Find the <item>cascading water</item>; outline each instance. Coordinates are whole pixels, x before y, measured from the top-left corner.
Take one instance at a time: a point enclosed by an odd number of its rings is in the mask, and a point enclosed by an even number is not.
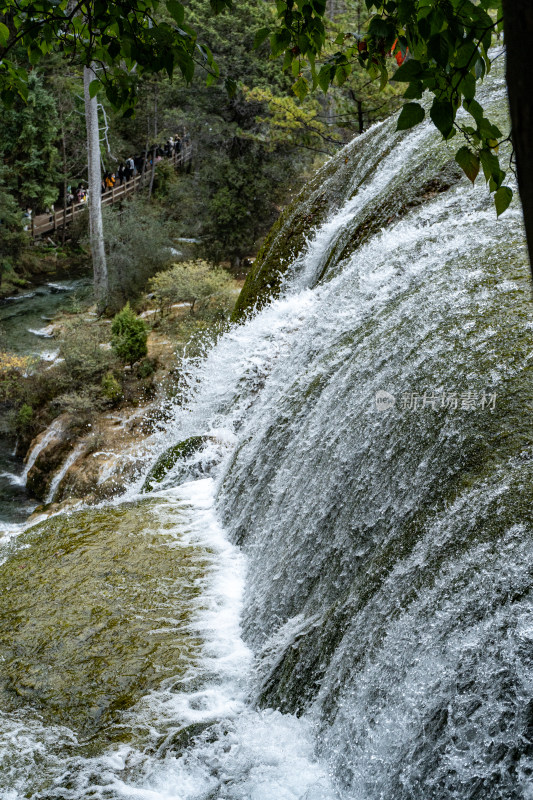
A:
[[[114,531],[118,513],[123,529],[143,539],[150,530],[156,596],[172,589],[177,578],[156,571],[161,546],[195,568],[182,614],[173,599],[132,612],[154,634],[186,637],[186,662],[158,659],[162,679],[117,708],[91,684],[93,705],[112,715],[104,729],[96,727],[94,708],[80,728],[42,699],[55,682],[32,663],[20,678],[20,664],[27,656],[21,638],[17,655],[0,648],[10,676],[0,687],[0,696],[19,698],[3,711],[1,787],[5,798],[178,798],[182,800],[375,800],[488,798],[498,800],[533,797],[533,552],[529,490],[533,473],[531,406],[532,318],[527,258],[517,203],[498,223],[485,188],[460,180],[450,163],[453,153],[426,124],[405,137],[388,122],[358,139],[316,177],[312,196],[295,209],[271,245],[276,253],[324,195],[329,202],[301,250],[288,261],[281,295],[239,327],[233,327],[192,371],[189,403],[179,406],[153,453],[158,465],[168,443],[190,440],[185,461],[172,458],[160,492],[139,497],[143,479],[129,490],[129,503],[71,516],[73,530],[87,523]],[[103,608],[112,622],[119,569],[105,540],[98,553]],[[7,545],[5,570],[27,565],[37,541],[46,542],[46,524]],[[494,113],[502,115],[504,86],[496,77],[487,97]],[[134,611],[139,571],[123,590]],[[108,627],[97,617],[86,636],[103,636]],[[105,685],[116,680],[112,668],[99,667]],[[118,663],[131,655],[120,638]],[[66,545],[51,536],[60,559]],[[93,539],[82,540],[85,559]]]

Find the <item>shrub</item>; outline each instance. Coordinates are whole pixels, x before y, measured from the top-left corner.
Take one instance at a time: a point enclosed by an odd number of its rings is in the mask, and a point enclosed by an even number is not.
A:
[[[103,377],[101,382],[102,392],[105,398],[114,403],[118,402],[122,396],[122,386],[112,372],[108,372]]]
[[[137,376],[141,379],[145,379],[151,376],[156,371],[157,361],[153,359],[146,358],[141,361],[136,368],[137,372]]]
[[[16,426],[17,432],[23,434],[29,431],[32,427],[34,420],[34,415],[32,407],[28,404],[24,403],[17,413]]]
[[[111,342],[113,350],[122,361],[131,365],[142,358],[147,355],[147,329],[145,323],[137,317],[130,307],[128,302],[122,310],[115,315],[112,324],[112,338]]]
[[[172,246],[169,223],[158,208],[138,197],[123,204],[104,211],[104,222],[109,280],[109,310],[116,311],[123,307],[127,301],[132,300],[144,291],[148,280],[172,260],[171,250]]]
[[[89,382],[100,381],[102,375],[109,370],[113,359],[112,354],[101,346],[104,339],[108,337],[108,331],[104,327],[93,322],[88,324],[82,320],[77,320],[65,325],[59,348],[59,354],[64,362],[54,368],[55,374],[61,383],[63,390],[69,391],[85,387]]]
[[[197,260],[175,264],[171,269],[158,273],[150,282],[150,289],[163,314],[174,303],[183,302],[190,303],[192,314],[196,305],[199,310],[204,310],[209,306],[230,310],[234,302],[233,280],[223,269],[215,267],[203,260]]]
[[[68,425],[68,429],[72,431],[76,431],[87,426],[93,419],[95,411],[99,411],[98,398],[94,391],[94,387],[87,387],[79,390],[62,394],[53,401],[53,407],[59,413],[65,413],[69,415]]]

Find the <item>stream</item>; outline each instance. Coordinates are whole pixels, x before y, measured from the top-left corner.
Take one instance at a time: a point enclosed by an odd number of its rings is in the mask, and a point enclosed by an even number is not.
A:
[[[39,285],[21,294],[0,300],[0,351],[6,351],[23,356],[38,356],[52,361],[54,351],[53,340],[49,327],[54,315],[59,311],[72,309],[74,303],[86,301],[91,292],[91,279],[83,277],[74,280],[51,282]]]
[[[0,352],[7,352],[22,356],[28,356],[52,362],[57,355],[57,350],[50,325],[55,315],[62,310],[72,310],[77,304],[86,302],[90,296],[92,288],[91,280],[86,276],[72,280],[50,282],[36,286],[22,294],[0,300]],[[15,442],[1,435],[0,440],[0,522],[19,523],[24,521],[38,503],[26,494],[23,481],[18,479],[23,473],[23,460],[14,455]]]

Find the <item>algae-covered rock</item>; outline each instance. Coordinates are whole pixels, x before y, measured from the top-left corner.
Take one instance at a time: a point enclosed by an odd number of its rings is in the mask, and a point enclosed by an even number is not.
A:
[[[143,485],[142,490],[143,493],[153,491],[157,484],[161,483],[166,474],[173,468],[180,459],[186,459],[198,451],[209,441],[209,437],[205,436],[193,436],[171,447],[164,452],[150,471]]]
[[[28,453],[28,472],[26,480],[26,485],[29,492],[40,500],[44,500],[55,473],[59,468],[72,447],[71,437],[64,416],[57,419],[31,443]]]
[[[186,627],[206,569],[205,552],[180,541],[180,531],[186,527],[187,513],[184,508],[158,499],[140,503],[82,512],[50,519],[22,535],[0,570],[0,710],[11,711],[27,706],[38,710],[45,721],[67,725],[85,736],[94,735],[163,679],[182,675],[195,659],[200,643]]]
[[[396,145],[406,134],[395,132],[391,122],[379,126],[353,141],[318,171],[288,208],[284,210],[268,235],[243,286],[232,315],[232,321],[240,322],[255,309],[259,309],[279,295],[283,281],[289,273],[296,274],[306,268],[308,243],[319,228],[349,202],[351,206],[340,235],[332,241],[328,256],[318,267],[308,283],[312,286],[326,276],[331,265],[337,264],[367,242],[371,236],[405,216],[410,210],[455,186],[463,175],[450,153],[443,147],[429,163],[422,150],[398,169]],[[373,180],[379,171],[384,174],[380,181]]]

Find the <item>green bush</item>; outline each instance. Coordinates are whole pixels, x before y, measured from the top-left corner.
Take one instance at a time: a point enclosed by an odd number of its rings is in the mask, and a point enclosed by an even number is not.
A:
[[[65,324],[59,347],[59,354],[63,361],[54,371],[56,378],[61,385],[61,391],[73,391],[83,388],[92,382],[99,382],[103,374],[109,370],[112,365],[113,357],[109,350],[102,346],[109,335],[107,326],[93,322],[89,324],[83,320],[76,320]]]
[[[137,375],[140,379],[145,379],[151,376],[155,372],[157,364],[156,360],[147,358],[141,361],[138,365],[136,369]]]
[[[145,323],[137,317],[130,307],[128,302],[122,310],[115,315],[112,324],[112,335],[111,344],[114,351],[120,360],[131,365],[142,358],[147,355],[147,329]]]
[[[118,402],[122,396],[122,386],[112,372],[108,372],[103,377],[101,382],[102,392],[105,398],[114,403]]]
[[[30,430],[34,421],[34,413],[32,408],[28,403],[24,403],[17,413],[16,426],[17,432],[24,434]]]
[[[111,311],[117,311],[123,307],[125,303],[139,296],[145,289],[148,280],[172,260],[171,249],[173,244],[168,221],[161,210],[138,197],[119,206],[104,209],[104,223],[109,281],[109,301],[108,306]]]
[[[58,414],[69,414],[68,429],[74,432],[86,427],[94,418],[95,412],[99,411],[101,407],[98,402],[99,398],[93,386],[81,388],[77,391],[73,391],[59,395],[52,403],[52,407]]]
[[[200,310],[204,310],[208,307],[213,307],[217,310],[231,310],[235,301],[234,286],[232,278],[225,270],[215,267],[203,260],[197,260],[175,264],[171,269],[159,273],[149,282],[150,289],[163,314],[174,303],[185,302],[191,305],[191,314],[196,307]]]

